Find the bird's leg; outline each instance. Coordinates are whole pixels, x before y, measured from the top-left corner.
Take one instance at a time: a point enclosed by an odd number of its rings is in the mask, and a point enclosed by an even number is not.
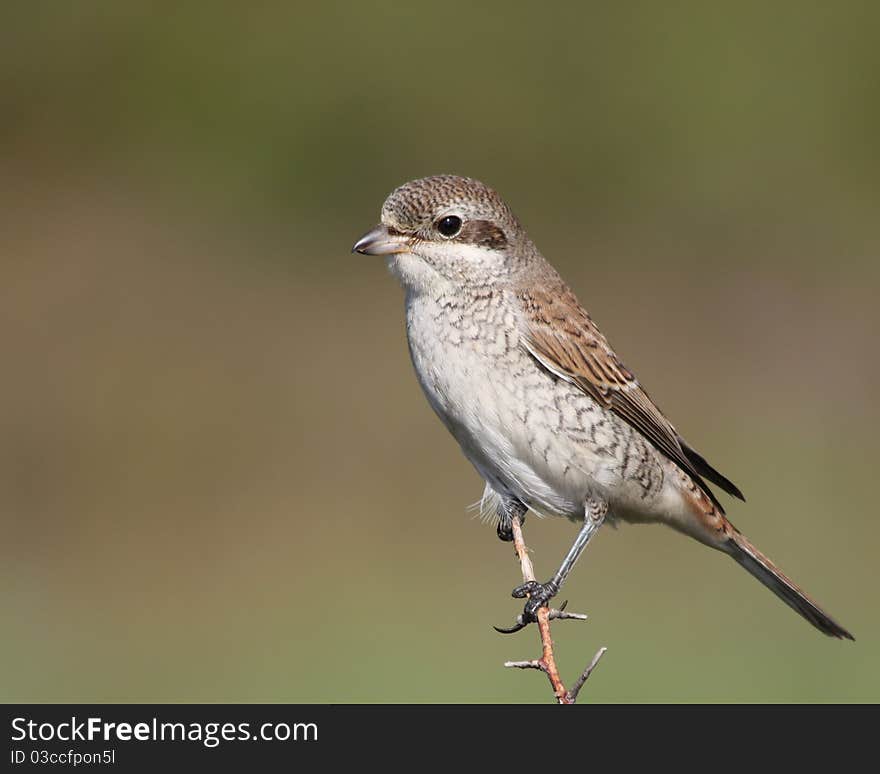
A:
[[[526,505],[519,500],[514,498],[507,498],[503,500],[498,509],[499,520],[496,529],[498,538],[503,541],[508,542],[512,542],[514,538],[512,528],[512,522],[514,517],[519,517],[521,525],[525,520],[525,515],[528,509]]]
[[[607,502],[592,498],[585,505],[584,523],[556,573],[548,582],[542,584],[536,581],[527,582],[515,588],[511,595],[516,598],[527,598],[521,619],[524,624],[537,621],[536,613],[539,608],[546,605],[556,595],[578,559],[595,533],[603,523],[608,509]]]

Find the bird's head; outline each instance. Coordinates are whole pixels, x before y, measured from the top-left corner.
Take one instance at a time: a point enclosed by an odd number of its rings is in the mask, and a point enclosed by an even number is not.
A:
[[[402,185],[390,194],[382,207],[380,224],[357,241],[352,251],[368,255],[386,255],[390,269],[408,290],[418,292],[452,284],[464,289],[479,289],[505,282],[518,268],[528,240],[515,216],[494,190],[474,179],[448,175],[417,179]]]

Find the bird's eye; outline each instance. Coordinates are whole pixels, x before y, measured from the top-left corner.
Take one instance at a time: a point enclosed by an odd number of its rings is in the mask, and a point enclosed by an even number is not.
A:
[[[440,234],[447,238],[451,238],[457,235],[461,229],[462,225],[462,221],[460,217],[454,215],[450,215],[444,217],[437,221],[436,227]]]

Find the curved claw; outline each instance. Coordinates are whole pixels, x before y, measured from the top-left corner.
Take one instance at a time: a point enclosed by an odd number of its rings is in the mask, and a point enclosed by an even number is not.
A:
[[[523,621],[521,616],[518,616],[516,622],[512,627],[508,628],[502,628],[495,626],[492,627],[499,633],[504,634],[512,634],[517,632],[521,630],[527,626],[528,622]]]

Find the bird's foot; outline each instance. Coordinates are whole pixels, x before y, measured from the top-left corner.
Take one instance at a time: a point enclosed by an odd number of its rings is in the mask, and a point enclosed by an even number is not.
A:
[[[508,518],[506,519],[502,518],[498,523],[496,527],[497,537],[504,542],[512,542],[514,538],[512,526],[512,520]]]
[[[505,542],[514,542],[513,525],[513,517],[519,518],[521,526],[525,521],[525,516],[526,508],[520,504],[506,505],[501,509],[499,509],[499,519],[496,528],[496,532],[499,539]]]
[[[543,584],[536,581],[530,581],[518,586],[512,590],[511,596],[515,598],[527,598],[523,609],[522,618],[526,624],[536,622],[538,609],[548,605],[549,601],[557,594],[559,589],[558,585],[551,580]]]
[[[518,615],[514,625],[508,628],[492,627],[500,633],[508,634],[520,631],[529,624],[537,621],[537,613],[538,609],[548,604],[558,591],[558,586],[551,581],[544,584],[535,581],[531,581],[515,588],[512,593],[513,598],[521,598],[528,597],[522,614]],[[566,619],[586,620],[587,616],[583,614],[565,612],[567,600],[558,608],[549,608],[549,620]]]

